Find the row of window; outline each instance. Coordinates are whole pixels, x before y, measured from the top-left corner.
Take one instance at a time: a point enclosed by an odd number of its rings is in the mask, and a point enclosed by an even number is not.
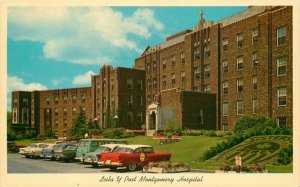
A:
[[[154,73],[155,72],[157,71],[157,64],[155,60],[152,64],[152,68],[151,68],[151,64],[149,63],[147,63],[147,73],[151,73],[151,69]],[[169,58],[171,62],[171,66],[174,67],[176,66],[176,56],[174,55],[170,56]],[[185,64],[185,54],[186,53],[182,52],[180,54],[180,64],[183,65]],[[164,58],[161,60],[162,64],[162,69],[165,70],[166,70],[167,66],[167,58]]]
[[[72,114],[75,115],[77,114],[77,108],[73,107],[72,110]],[[67,108],[63,108],[63,115],[67,115],[68,113],[68,109]],[[56,107],[54,110],[54,114],[56,117],[59,113],[59,111]],[[50,113],[50,109],[47,109],[46,111],[46,115],[49,115]],[[82,107],[82,112],[85,113],[86,112],[86,108],[84,107]]]
[[[133,79],[127,79],[127,88],[130,89],[134,89]],[[143,82],[142,80],[138,80],[136,85],[136,89],[139,90],[143,90]],[[113,90],[114,90],[115,85],[114,83],[114,79],[111,79],[110,86],[112,91]],[[103,81],[102,86],[103,90],[106,90],[106,81]],[[100,90],[100,83],[97,83],[97,91],[99,94]]]
[[[278,106],[287,106],[287,100],[286,87],[282,87],[278,88]],[[243,115],[243,101],[237,101],[236,106],[237,115]],[[223,102],[222,106],[223,116],[228,116],[228,102]],[[257,101],[258,100],[254,99],[252,101],[252,110],[253,114],[256,114],[257,112]]]
[[[127,122],[133,122],[133,113],[131,112],[127,112]],[[142,122],[143,118],[142,116],[142,112],[140,112],[136,114],[136,121],[138,122]]]

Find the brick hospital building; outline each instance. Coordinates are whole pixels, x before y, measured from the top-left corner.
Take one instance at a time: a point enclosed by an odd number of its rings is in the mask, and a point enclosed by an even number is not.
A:
[[[235,122],[238,118],[244,115],[263,115],[271,118],[280,126],[292,127],[293,121],[292,69],[293,7],[289,6],[249,6],[247,10],[216,22],[205,20],[201,11],[199,22],[192,30],[185,30],[167,37],[165,41],[155,46],[147,46],[141,56],[136,59],[134,68],[116,68],[106,65],[100,70],[99,74],[91,78],[92,87],[29,92],[17,91],[12,93],[12,105],[13,123],[27,124],[37,129],[39,133],[44,133],[46,128],[52,128],[60,136],[64,136],[72,126],[74,117],[80,109],[84,109],[88,118],[96,123],[102,128],[108,127],[107,118],[111,118],[119,126],[131,129],[141,129],[143,124],[149,132],[163,129],[170,120],[180,125],[184,129],[204,129],[233,130]]]

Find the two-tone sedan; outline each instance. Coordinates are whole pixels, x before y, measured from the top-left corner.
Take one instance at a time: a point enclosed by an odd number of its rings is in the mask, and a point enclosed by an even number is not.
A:
[[[56,159],[65,160],[63,161],[68,162],[70,161],[75,159],[73,158],[75,158],[78,145],[76,144],[67,144],[61,147],[63,148],[60,149],[55,149],[54,152],[54,157],[58,158]]]
[[[150,162],[152,162],[169,161],[171,157],[171,153],[165,152],[154,152],[153,147],[149,145],[123,145],[116,148],[113,152],[105,153],[101,154],[98,163],[100,166],[104,166],[108,167],[112,170],[115,171],[119,167],[125,167],[130,171],[134,171],[146,165]]]
[[[98,160],[99,160],[99,156],[103,153],[110,152],[114,151],[117,147],[124,145],[125,144],[104,144],[99,147],[93,152],[86,153],[84,157],[84,163],[88,163],[92,165],[95,168],[99,167]]]
[[[26,158],[40,157],[40,154],[37,155],[37,153],[43,149],[47,144],[45,143],[33,143],[28,146],[24,148],[20,148],[19,152],[21,155],[25,155]]]
[[[60,160],[64,159],[64,154],[63,156],[62,151],[68,147],[69,146],[74,146],[75,149],[77,149],[77,146],[75,144],[69,143],[62,143],[57,145],[60,145],[58,146],[54,149],[53,150],[53,155],[54,159],[51,160]]]

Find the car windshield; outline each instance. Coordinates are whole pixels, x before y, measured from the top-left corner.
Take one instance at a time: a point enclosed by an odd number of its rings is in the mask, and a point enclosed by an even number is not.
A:
[[[45,144],[39,147],[43,148],[46,148],[50,145],[47,144]]]
[[[101,146],[97,148],[95,152],[106,152],[111,151],[111,148],[105,146]]]
[[[77,146],[75,145],[68,145],[66,148],[66,150],[69,150],[76,149]]]
[[[53,147],[55,149],[59,149],[65,145],[63,144],[58,144]]]
[[[133,153],[133,149],[124,147],[119,147],[115,149],[114,152],[122,152],[129,153]]]
[[[27,147],[35,147],[36,145],[37,144],[32,144]]]

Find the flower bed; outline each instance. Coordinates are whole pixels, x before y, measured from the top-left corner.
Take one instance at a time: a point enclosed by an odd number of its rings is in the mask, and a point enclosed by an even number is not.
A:
[[[146,166],[143,167],[143,172],[156,173],[170,173],[185,172],[189,172],[190,170],[189,166],[186,164],[182,162],[173,162],[167,161],[169,162],[157,162],[155,163],[151,162]]]
[[[219,169],[225,173],[231,173],[232,171],[238,173],[267,173],[267,170],[262,166],[258,164],[254,165],[250,165],[238,166],[233,166],[227,165],[223,167],[222,167]]]

